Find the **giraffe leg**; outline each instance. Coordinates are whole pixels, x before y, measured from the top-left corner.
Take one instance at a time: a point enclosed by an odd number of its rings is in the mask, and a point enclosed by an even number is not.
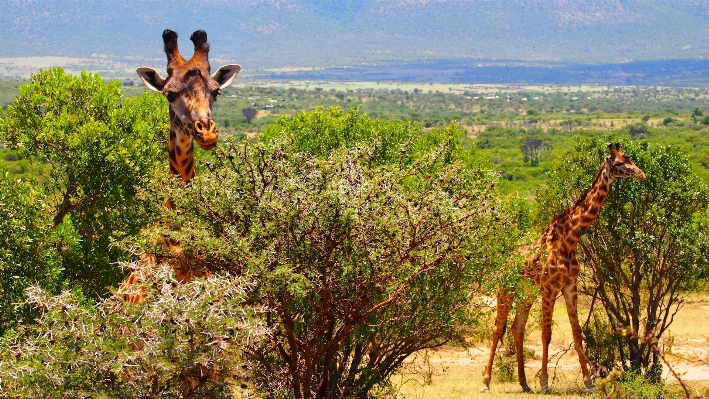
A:
[[[496,349],[500,339],[504,332],[505,331],[507,319],[514,295],[506,295],[498,294],[497,299],[497,312],[495,324],[493,331],[490,353],[483,382],[484,386],[481,390],[481,392],[489,392],[489,387],[494,359]]]
[[[570,282],[563,288],[563,292],[573,336],[575,348],[577,352],[582,372],[584,383],[588,389],[594,388],[592,380],[590,376],[587,364],[588,360],[585,354],[582,343],[582,336],[578,318],[577,307],[577,288],[575,278]]]
[[[543,314],[542,323],[542,365],[540,381],[542,393],[549,393],[550,391],[548,385],[548,372],[547,368],[548,358],[548,351],[552,333],[552,319],[556,296],[558,292],[549,288],[542,287],[541,293],[542,297],[542,310]]]
[[[526,375],[524,367],[524,336],[530,309],[534,298],[527,297],[525,301],[518,306],[512,328],[512,332],[514,340],[518,373],[518,380],[524,392],[531,392],[531,388],[527,385]]]

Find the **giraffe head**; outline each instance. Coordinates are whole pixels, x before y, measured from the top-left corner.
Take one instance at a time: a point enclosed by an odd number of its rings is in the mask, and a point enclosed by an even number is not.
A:
[[[634,163],[622,150],[619,143],[614,144],[609,144],[610,155],[606,157],[606,164],[610,171],[611,177],[633,177],[642,180],[646,178],[645,173],[637,166]]]
[[[137,69],[137,73],[143,82],[149,89],[163,93],[169,102],[173,128],[179,129],[182,134],[193,138],[203,149],[211,149],[216,145],[218,137],[216,126],[212,114],[212,106],[220,90],[230,85],[242,68],[238,65],[226,65],[219,68],[215,73],[210,75],[211,70],[208,58],[209,46],[206,32],[202,30],[195,31],[190,38],[194,45],[194,54],[190,60],[185,60],[180,54],[177,41],[178,35],[167,28],[163,33],[164,49],[167,56],[167,78],[162,78],[154,68],[141,67]]]

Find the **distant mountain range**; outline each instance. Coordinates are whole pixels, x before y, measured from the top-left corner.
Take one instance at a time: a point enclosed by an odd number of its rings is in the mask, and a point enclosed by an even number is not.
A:
[[[167,27],[178,32],[183,53],[191,54],[189,36],[195,29],[206,29],[212,46],[212,56],[254,68],[294,66],[349,66],[392,61],[413,63],[446,59],[520,60],[528,62],[616,63],[665,59],[709,59],[709,0],[332,0],[140,0],[0,0],[0,57],[53,56],[85,57],[103,55],[123,57],[163,58],[161,32]]]

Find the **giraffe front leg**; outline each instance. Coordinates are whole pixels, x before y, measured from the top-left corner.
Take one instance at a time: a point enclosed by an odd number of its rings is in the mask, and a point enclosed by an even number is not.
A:
[[[489,390],[491,375],[496,349],[500,339],[504,333],[506,326],[507,319],[514,295],[506,295],[498,294],[497,299],[497,312],[495,324],[493,331],[490,353],[483,382],[484,386],[481,390],[481,392],[489,392]]]
[[[582,343],[582,336],[578,318],[577,305],[577,292],[576,279],[574,279],[566,285],[563,290],[568,315],[574,341],[575,348],[577,352],[585,386],[589,389],[593,389],[594,388],[587,364],[588,364],[588,360],[585,354]]]
[[[541,388],[541,392],[546,394],[550,392],[548,385],[548,370],[547,366],[549,345],[551,340],[552,326],[552,319],[557,291],[542,288],[542,311],[543,315],[542,322],[542,365],[540,381]]]

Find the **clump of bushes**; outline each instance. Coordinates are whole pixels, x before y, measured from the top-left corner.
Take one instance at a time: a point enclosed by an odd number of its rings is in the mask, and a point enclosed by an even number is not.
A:
[[[472,299],[493,289],[505,266],[519,234],[495,188],[496,174],[485,168],[485,163],[461,144],[462,132],[454,125],[424,133],[418,124],[371,119],[353,110],[345,114],[338,107],[281,119],[266,132],[258,143],[223,142],[222,151],[209,166],[211,172],[198,175],[188,188],[175,187],[168,194],[178,209],[167,216],[173,227],[163,232],[184,244],[185,255],[196,257],[195,266],[254,276],[258,283],[251,300],[272,310],[265,323],[273,333],[260,345],[249,347],[249,358],[256,363],[255,387],[271,396],[290,395],[303,398],[364,397],[384,386],[410,353],[459,340],[480,321],[484,308],[471,306]]]

